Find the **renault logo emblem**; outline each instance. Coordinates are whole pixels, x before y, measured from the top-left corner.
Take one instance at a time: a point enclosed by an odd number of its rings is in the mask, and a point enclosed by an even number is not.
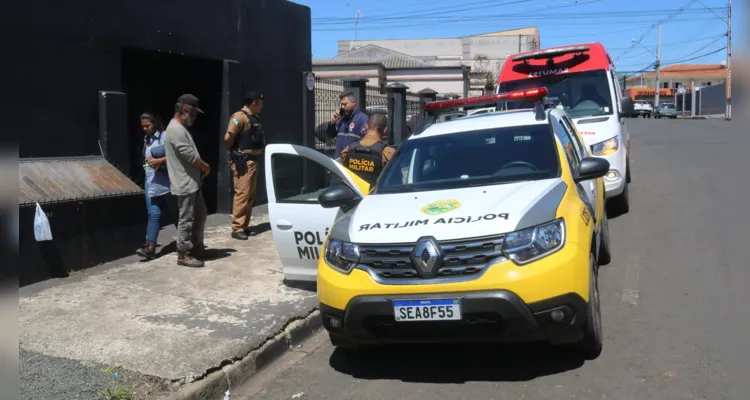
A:
[[[411,260],[416,269],[417,274],[423,278],[431,278],[437,276],[438,272],[443,260],[444,255],[442,250],[436,240],[431,237],[419,238],[411,256]]]

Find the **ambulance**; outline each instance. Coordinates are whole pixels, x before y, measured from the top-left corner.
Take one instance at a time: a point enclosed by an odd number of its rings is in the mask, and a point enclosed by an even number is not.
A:
[[[623,96],[617,77],[614,63],[601,43],[589,43],[550,48],[509,55],[505,61],[499,74],[497,92],[509,92],[544,86],[549,92],[548,101],[553,101],[573,119],[575,127],[595,156],[608,160],[611,168],[604,178],[609,206],[616,215],[629,212],[630,154],[630,144],[627,119],[635,115],[632,98]],[[523,102],[505,104],[508,109],[528,108],[530,105]]]

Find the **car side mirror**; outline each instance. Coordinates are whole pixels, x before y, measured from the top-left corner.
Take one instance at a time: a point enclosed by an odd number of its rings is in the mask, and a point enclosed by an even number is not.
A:
[[[341,207],[350,208],[358,203],[360,199],[357,195],[351,188],[344,184],[337,184],[328,188],[319,195],[318,200],[319,204],[324,208],[334,208]]]
[[[610,163],[605,159],[597,157],[587,157],[582,159],[579,166],[577,175],[574,177],[575,182],[579,182],[599,178],[605,176],[609,171],[610,167]]]
[[[633,117],[635,114],[634,103],[631,97],[624,97],[621,99],[621,103],[622,111],[621,115],[628,118]]]

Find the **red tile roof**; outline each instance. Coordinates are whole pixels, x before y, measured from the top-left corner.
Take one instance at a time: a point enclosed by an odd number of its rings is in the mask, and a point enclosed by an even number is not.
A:
[[[685,64],[681,65],[673,65],[662,68],[660,72],[661,78],[688,78],[692,77],[711,78],[724,78],[726,75],[726,68],[720,64]],[[655,78],[655,71],[651,71],[640,75],[628,78],[628,81],[644,78]]]

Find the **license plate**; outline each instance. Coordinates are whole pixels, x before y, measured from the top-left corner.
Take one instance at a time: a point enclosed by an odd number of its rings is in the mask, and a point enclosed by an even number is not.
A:
[[[425,321],[461,320],[461,312],[460,301],[457,299],[442,299],[438,300],[405,300],[393,302],[395,320],[400,322]]]

